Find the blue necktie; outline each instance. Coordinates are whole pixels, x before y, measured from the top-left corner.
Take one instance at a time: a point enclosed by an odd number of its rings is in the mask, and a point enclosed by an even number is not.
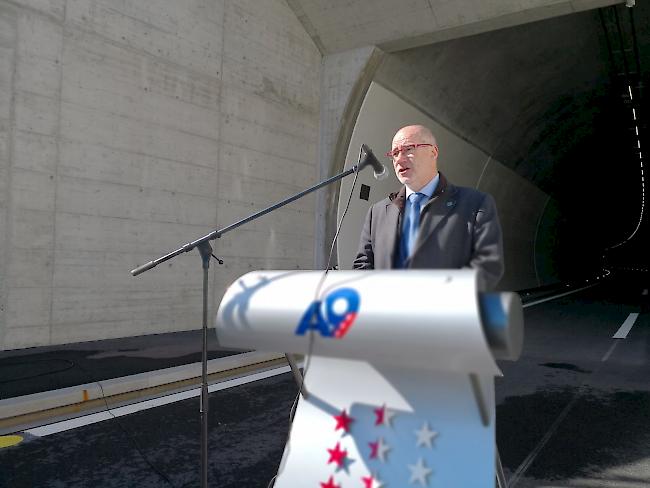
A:
[[[426,195],[421,193],[412,193],[409,197],[410,205],[405,215],[404,224],[402,230],[402,236],[400,248],[400,268],[403,268],[408,258],[412,253],[417,236],[419,226],[421,206]]]

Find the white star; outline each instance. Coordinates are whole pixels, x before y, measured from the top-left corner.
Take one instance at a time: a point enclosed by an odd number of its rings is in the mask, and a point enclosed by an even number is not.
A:
[[[397,413],[388,409],[385,404],[381,408],[375,409],[375,413],[378,421],[375,425],[384,425],[392,428],[392,419]]]
[[[427,422],[425,421],[420,430],[414,431],[417,437],[416,446],[418,447],[423,446],[427,446],[428,448],[432,448],[432,441],[436,439],[439,434],[435,431],[430,430]]]
[[[383,463],[387,462],[386,461],[386,453],[391,450],[390,446],[384,442],[383,438],[379,438],[378,440],[377,451],[377,458]]]
[[[396,413],[394,411],[390,410],[387,408],[385,408],[384,413],[384,419],[383,425],[387,426],[392,427],[392,420]]]
[[[415,482],[419,482],[423,486],[428,486],[427,476],[432,473],[432,469],[426,467],[422,458],[419,458],[417,463],[414,465],[408,465],[408,467],[411,471],[411,477],[409,481],[410,484],[414,484]]]

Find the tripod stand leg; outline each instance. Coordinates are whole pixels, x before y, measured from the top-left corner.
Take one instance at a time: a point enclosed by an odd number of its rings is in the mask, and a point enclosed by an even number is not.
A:
[[[304,378],[297,365],[295,358],[292,354],[286,353],[285,352],[285,356],[289,364],[295,380],[304,399],[308,399],[308,394],[306,388],[304,384]]]
[[[499,452],[497,446],[495,446],[496,462],[496,476],[497,488],[507,488],[507,482],[505,476],[500,458]]]

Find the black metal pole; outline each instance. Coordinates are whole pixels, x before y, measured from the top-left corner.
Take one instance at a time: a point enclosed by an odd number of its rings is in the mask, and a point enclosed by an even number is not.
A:
[[[208,411],[208,391],[207,368],[207,343],[208,321],[208,291],[209,269],[210,260],[212,253],[212,248],[208,240],[197,246],[202,259],[203,277],[203,302],[202,341],[202,379],[200,401],[201,439],[201,488],[208,488],[208,423],[207,419]]]
[[[207,357],[208,288],[210,258],[212,254],[212,248],[209,242],[232,230],[290,203],[316,190],[328,185],[362,169],[369,164],[367,159],[358,164],[303,191],[224,228],[219,230],[215,230],[196,240],[189,242],[176,250],[169,253],[132,270],[131,275],[136,276],[180,254],[185,253],[197,248],[202,258],[203,282],[202,367],[202,379],[200,405],[201,427],[201,488],[207,488],[208,444],[208,424],[207,420],[208,406]],[[297,380],[301,386],[301,392],[305,395],[304,387],[300,373],[292,356],[287,354],[287,359]]]

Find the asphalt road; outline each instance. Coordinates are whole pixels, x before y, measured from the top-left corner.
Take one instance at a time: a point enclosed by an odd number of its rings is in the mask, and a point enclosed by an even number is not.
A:
[[[525,309],[526,338],[522,357],[515,363],[501,362],[504,377],[496,380],[497,410],[497,443],[510,487],[596,487],[635,488],[650,485],[650,316],[648,309],[647,283],[625,280],[600,286]],[[198,398],[194,398],[43,437],[28,438],[15,446],[0,449],[0,487],[170,487],[199,486],[199,427]],[[297,392],[291,374],[283,374],[210,394],[209,475],[210,487],[267,487],[278,467],[289,426],[289,410]],[[639,314],[626,338],[612,339],[631,314]]]
[[[650,485],[650,318],[648,307],[647,284],[631,281],[618,281],[527,309],[525,314],[526,336],[522,358],[515,363],[501,363],[504,377],[496,381],[497,407],[497,441],[510,486],[523,487],[638,487]],[[626,338],[612,339],[631,313],[639,314]]]
[[[199,398],[190,399],[48,436],[28,438],[18,445],[0,450],[0,486],[9,488],[38,487],[111,487],[200,487],[200,431]],[[288,433],[290,409],[297,391],[290,373],[249,384],[212,393],[209,398],[209,484],[216,487],[249,487],[266,486],[276,473]]]

